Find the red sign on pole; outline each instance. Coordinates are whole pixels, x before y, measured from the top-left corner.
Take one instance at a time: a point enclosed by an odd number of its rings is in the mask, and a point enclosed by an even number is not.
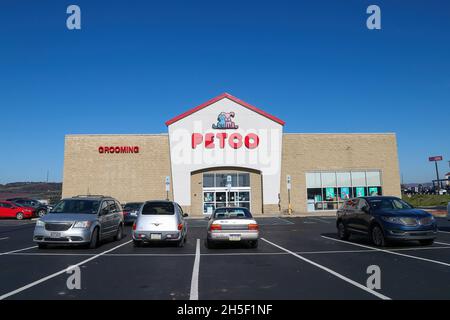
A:
[[[433,157],[429,157],[429,161],[442,161],[443,159],[443,157],[441,156],[435,156]]]

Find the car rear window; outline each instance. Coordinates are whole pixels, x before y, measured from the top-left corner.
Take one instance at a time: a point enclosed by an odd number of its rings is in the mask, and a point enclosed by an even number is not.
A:
[[[173,215],[174,213],[174,206],[172,203],[158,202],[152,202],[144,204],[142,211],[142,215]]]
[[[214,218],[219,219],[247,219],[252,218],[251,212],[244,208],[221,208],[216,210],[214,214]]]
[[[129,203],[124,206],[124,210],[127,211],[139,210],[142,205],[142,203]]]

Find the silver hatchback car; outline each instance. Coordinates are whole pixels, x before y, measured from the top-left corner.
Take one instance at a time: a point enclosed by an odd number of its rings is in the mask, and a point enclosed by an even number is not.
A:
[[[38,220],[35,227],[33,240],[38,244],[39,248],[44,248],[49,244],[84,244],[92,248],[96,248],[100,240],[111,237],[119,241],[123,236],[123,228],[124,222],[122,208],[119,202],[111,197],[97,196],[78,196],[72,198],[62,199],[49,213]]]
[[[147,201],[142,206],[138,214],[137,219],[133,225],[133,233],[132,231],[133,242],[135,246],[139,246],[144,243],[168,241],[166,242],[175,242],[180,247],[184,246],[187,236],[187,225],[184,218],[188,216],[176,202],[168,201]]]
[[[224,207],[222,208],[217,208],[209,218],[206,244],[207,248],[214,248],[216,243],[221,242],[247,242],[251,248],[257,248],[259,235],[259,225],[253,218],[250,212],[247,208],[235,207]]]

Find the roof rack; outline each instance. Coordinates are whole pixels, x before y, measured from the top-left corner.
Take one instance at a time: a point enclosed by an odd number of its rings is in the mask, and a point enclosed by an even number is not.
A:
[[[74,198],[94,198],[96,197],[105,198],[110,196],[98,195],[78,195],[73,197]]]

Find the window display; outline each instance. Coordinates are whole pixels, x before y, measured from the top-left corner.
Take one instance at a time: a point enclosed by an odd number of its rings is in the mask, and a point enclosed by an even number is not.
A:
[[[306,173],[307,205],[308,211],[327,210],[336,210],[347,199],[354,197],[361,197],[369,195],[382,195],[381,180],[381,171],[373,170],[363,171],[359,170],[357,171],[323,172],[310,172]]]

